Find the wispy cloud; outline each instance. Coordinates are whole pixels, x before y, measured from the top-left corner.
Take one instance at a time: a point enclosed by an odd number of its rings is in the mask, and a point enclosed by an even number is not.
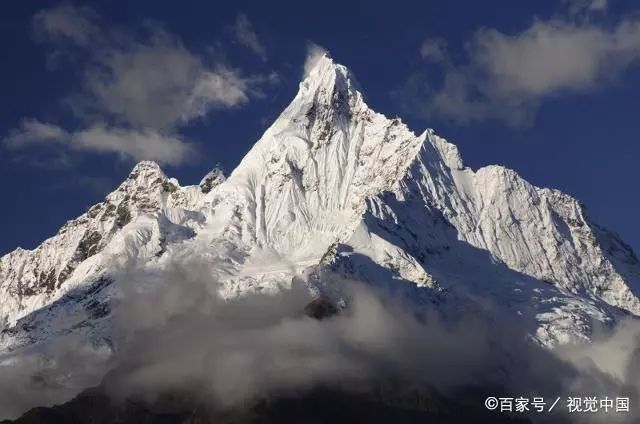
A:
[[[606,10],[608,6],[608,0],[562,0],[568,6],[570,14],[575,15],[587,13],[602,12]]]
[[[252,24],[247,17],[243,13],[239,14],[233,27],[234,34],[238,42],[250,49],[264,61],[268,60],[267,59],[266,49],[260,41],[254,29]]]
[[[55,125],[44,123],[34,119],[24,119],[19,128],[12,129],[7,136],[3,138],[3,144],[10,149],[21,149],[33,144],[44,143],[61,143],[68,138],[68,133],[61,128]]]
[[[163,163],[177,165],[183,163],[192,158],[194,147],[176,136],[160,133],[152,129],[137,130],[105,127],[105,126],[96,125],[87,129],[76,132],[71,136],[71,144],[74,149],[108,153],[116,153],[126,158],[132,158],[136,160],[150,159]]]
[[[114,153],[125,159],[141,160],[147,159],[173,165],[178,165],[187,161],[195,153],[192,145],[182,140],[178,136],[164,134],[150,128],[142,130],[119,128],[112,128],[102,125],[96,124],[85,129],[69,132],[53,124],[43,123],[33,119],[27,119],[22,122],[20,127],[12,130],[2,141],[4,145],[13,150],[21,150],[28,147],[38,145],[50,145],[54,144],[66,151],[85,151],[103,153]]]
[[[306,78],[318,62],[322,57],[328,54],[328,52],[325,48],[314,43],[309,43],[307,46],[307,53],[306,58],[304,64],[303,73],[303,77]]]

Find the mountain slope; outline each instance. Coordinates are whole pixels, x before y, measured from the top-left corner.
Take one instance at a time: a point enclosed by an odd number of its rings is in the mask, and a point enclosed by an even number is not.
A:
[[[156,163],[146,161],[137,164],[126,180],[102,202],[95,205],[79,217],[66,223],[55,236],[48,239],[31,252],[19,248],[0,259],[0,322],[4,322],[6,326],[13,326],[19,318],[53,302],[67,292],[96,279],[123,258],[134,257],[141,259],[149,259],[162,252],[166,245],[193,236],[195,230],[204,220],[203,215],[188,209],[199,196],[222,180],[218,170],[200,186],[182,188],[175,179],[168,179]]]
[[[611,323],[624,314],[640,315],[640,263],[631,249],[613,235],[590,221],[578,201],[559,191],[534,187],[510,170],[496,165],[474,171],[465,167],[456,147],[429,130],[417,136],[398,119],[389,119],[369,109],[348,70],[324,56],[301,84],[298,94],[225,181],[219,170],[208,174],[198,186],[181,187],[176,180],[167,178],[155,163],[143,162],[136,166],[127,180],[101,203],[63,227],[58,234],[31,252],[20,249],[0,258],[0,322],[4,323],[0,344],[4,351],[51,339],[57,334],[90,328],[96,338],[109,340],[109,325],[94,325],[96,320],[109,320],[109,310],[95,316],[86,312],[90,305],[110,303],[113,289],[95,291],[124,267],[137,266],[159,272],[182,258],[200,256],[223,265],[217,271],[221,296],[228,298],[254,292],[275,292],[302,277],[313,292],[338,297],[341,289],[324,284],[319,276],[329,269],[378,285],[404,287],[417,298],[423,296],[450,309],[479,307],[525,321],[532,337],[545,345],[589,339],[594,322]]]

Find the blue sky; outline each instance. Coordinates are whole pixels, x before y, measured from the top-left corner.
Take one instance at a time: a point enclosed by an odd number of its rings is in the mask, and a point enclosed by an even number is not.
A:
[[[475,168],[496,163],[513,168],[532,183],[564,190],[584,202],[591,217],[618,233],[638,251],[640,247],[638,180],[640,118],[640,8],[632,0],[478,1],[442,0],[406,2],[346,1],[294,2],[116,1],[87,2],[30,1],[4,5],[0,20],[0,43],[4,59],[0,71],[0,172],[3,191],[0,213],[0,255],[20,246],[31,249],[116,187],[139,159],[155,159],[183,184],[195,183],[217,163],[229,173],[294,95],[311,47],[320,45],[355,74],[372,109],[401,118],[417,133],[428,127],[458,145],[467,165]]]

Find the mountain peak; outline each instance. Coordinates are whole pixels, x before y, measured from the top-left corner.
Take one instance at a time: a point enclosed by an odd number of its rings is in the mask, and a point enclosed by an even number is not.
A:
[[[324,73],[338,70],[342,70],[347,71],[346,67],[342,65],[335,63],[328,53],[324,52],[307,59],[307,63],[305,66],[305,79],[324,74]]]
[[[311,65],[306,65],[307,70],[304,78],[300,85],[300,94],[307,95],[311,95],[316,98],[318,97],[317,93],[325,93],[331,96],[337,93],[343,93],[352,96],[358,93],[356,80],[353,75],[346,66],[336,63],[327,53],[323,53],[316,58],[309,59]]]
[[[208,193],[215,187],[225,181],[225,177],[223,171],[220,166],[215,166],[210,172],[206,174],[199,184],[200,190],[201,188],[202,193]]]
[[[150,177],[159,177],[163,179],[167,177],[162,170],[158,163],[149,160],[145,160],[136,164],[130,173],[127,179],[134,180],[139,180],[142,178],[146,179]]]
[[[156,170],[160,171],[161,169],[158,163],[154,161],[148,160],[142,160],[135,165],[132,170],[132,173],[137,171],[148,170]]]
[[[137,163],[127,177],[121,184],[116,191],[108,195],[107,199],[111,198],[114,196],[118,197],[123,193],[129,193],[129,195],[140,192],[157,192],[165,189],[169,183],[169,179],[157,163],[153,161],[146,160]],[[172,181],[170,185],[175,186],[179,186],[178,180],[171,179]]]

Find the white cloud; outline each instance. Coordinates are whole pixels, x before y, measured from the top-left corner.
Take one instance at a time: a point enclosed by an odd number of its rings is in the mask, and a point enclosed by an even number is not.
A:
[[[265,48],[259,40],[251,23],[245,14],[239,14],[233,28],[236,39],[243,45],[250,49],[264,61],[267,59]]]
[[[55,142],[57,147],[64,150],[60,152],[64,157],[69,151],[83,151],[103,153],[114,153],[125,159],[139,160],[152,160],[162,163],[177,165],[185,162],[191,158],[194,153],[194,147],[176,136],[164,134],[152,129],[137,130],[118,128],[110,128],[103,125],[94,125],[88,128],[72,132],[67,131],[56,125],[41,122],[34,119],[24,119],[19,128],[12,130],[2,141],[3,145],[13,150],[21,150],[26,148]]]
[[[253,80],[244,79],[238,76],[238,74],[232,70],[222,67],[213,71],[207,72],[202,75],[196,83],[185,103],[182,116],[184,120],[189,120],[195,117],[204,116],[212,109],[221,108],[229,108],[238,106],[247,103],[249,100],[250,86]]]
[[[307,47],[307,53],[304,65],[303,76],[305,79],[311,71],[322,57],[328,55],[328,51],[324,48],[314,43],[310,43]]]
[[[146,23],[138,32],[101,26],[98,14],[90,8],[64,3],[58,6],[40,11],[33,17],[33,26],[39,40],[50,44],[54,52],[69,46],[74,46],[68,52],[77,55],[83,71],[78,91],[67,97],[67,103],[73,112],[78,130],[67,130],[55,125],[31,119],[24,120],[19,127],[9,132],[1,144],[14,150],[24,149],[31,145],[55,142],[69,151],[87,151],[116,153],[123,157],[137,160],[146,159],[172,164],[182,163],[192,156],[193,147],[176,135],[181,128],[215,110],[239,107],[262,95],[261,86],[276,80],[272,76],[243,75],[240,71],[210,57],[189,50],[180,39],[169,33],[156,23]],[[264,50],[246,17],[240,14],[235,26],[237,39],[263,57]]]
[[[203,58],[187,50],[179,40],[162,30],[155,28],[149,42],[129,42],[126,47],[112,46],[96,56],[96,64],[88,69],[85,81],[85,92],[76,105],[81,112],[96,112],[111,117],[124,124],[164,129],[177,127],[196,117],[203,116],[211,110],[236,107],[248,102],[259,79],[243,76],[237,71],[222,64],[206,65]]]
[[[466,63],[454,67],[447,58],[443,69],[445,73],[442,87],[436,90],[429,89],[426,110],[431,113],[436,112],[462,122],[491,118],[505,119],[512,123],[526,123],[533,117],[540,101],[563,92],[584,92],[595,89],[619,75],[640,57],[640,20],[624,20],[610,30],[595,24],[564,21],[556,18],[548,21],[537,21],[520,33],[509,35],[494,29],[480,29],[467,46],[468,57]]]
[[[501,95],[519,94],[530,95],[545,95],[560,89],[579,90],[592,88],[604,75],[606,71],[618,71],[640,56],[640,26],[638,22],[621,24],[615,31],[609,32],[594,26],[578,26],[558,21],[543,22],[538,21],[524,32],[516,36],[507,36],[495,30],[487,30],[477,33],[475,41],[475,62],[489,73],[490,82]]]
[[[86,45],[91,41],[91,37],[95,35],[99,31],[95,23],[97,16],[89,7],[76,7],[68,3],[63,3],[54,7],[40,11],[33,17],[33,23],[36,36],[42,39],[49,39],[53,41],[70,41],[79,45]]]
[[[21,149],[37,143],[57,143],[62,142],[68,138],[68,133],[61,128],[55,125],[44,123],[34,119],[25,119],[21,122],[21,126],[10,131],[7,136],[2,139],[2,144],[11,149]]]

